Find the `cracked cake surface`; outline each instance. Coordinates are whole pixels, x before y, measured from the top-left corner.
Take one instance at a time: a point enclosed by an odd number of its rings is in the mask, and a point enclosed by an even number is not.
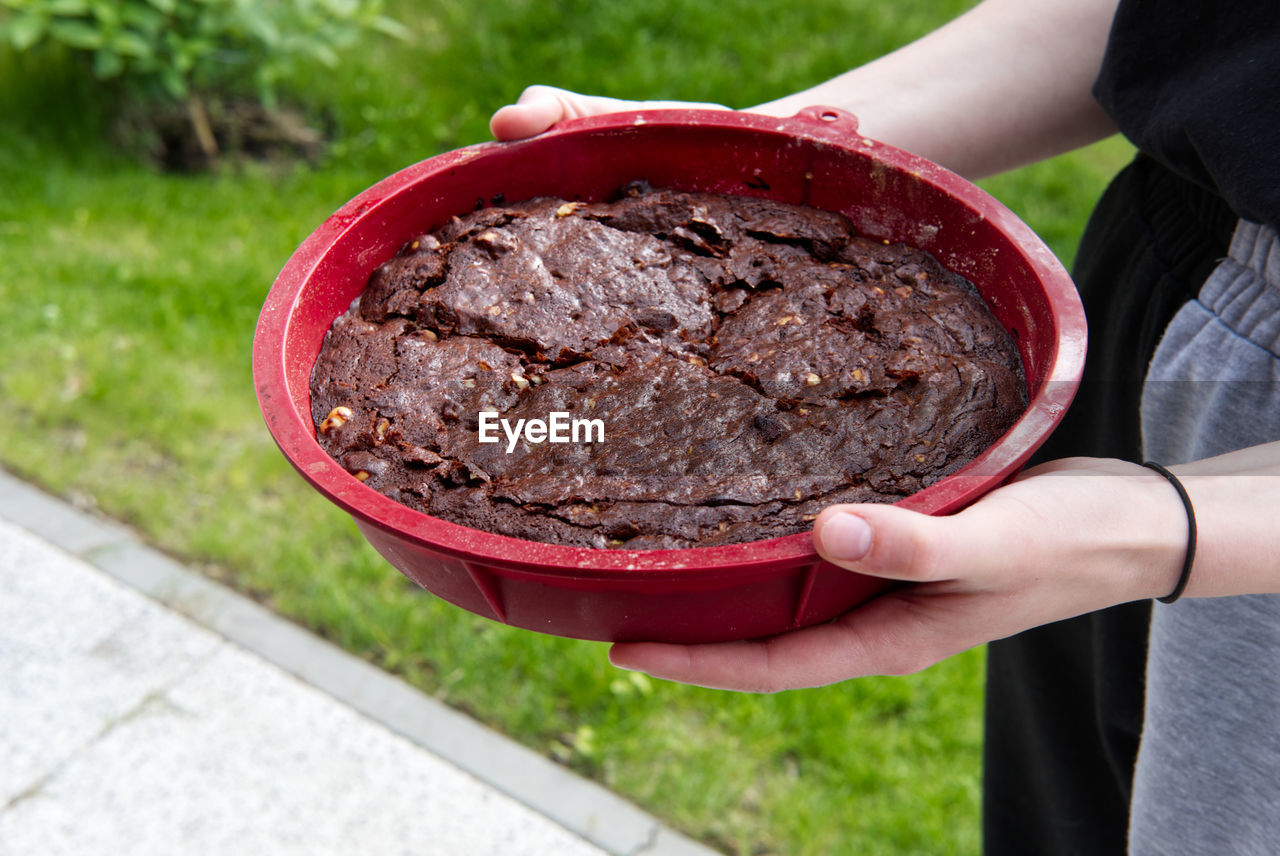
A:
[[[736,543],[805,531],[822,508],[836,502],[894,502],[958,469],[998,439],[1027,407],[1025,385],[1015,346],[967,281],[945,270],[925,251],[857,236],[841,215],[767,200],[629,187],[614,202],[590,203],[545,198],[480,209],[416,239],[374,272],[366,290],[328,332],[311,377],[312,412],[321,446],[364,484],[422,512],[471,527],[520,538],[584,547],[671,548]],[[481,442],[484,413],[516,426],[559,414],[600,424],[604,438],[559,443],[498,431],[498,442]]]

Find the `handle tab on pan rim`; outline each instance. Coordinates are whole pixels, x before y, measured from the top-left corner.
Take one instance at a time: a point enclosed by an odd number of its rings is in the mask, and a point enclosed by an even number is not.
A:
[[[820,135],[847,143],[857,136],[859,121],[855,115],[840,108],[821,105],[813,105],[802,109],[785,121],[789,124],[797,125],[812,134],[816,131]]]

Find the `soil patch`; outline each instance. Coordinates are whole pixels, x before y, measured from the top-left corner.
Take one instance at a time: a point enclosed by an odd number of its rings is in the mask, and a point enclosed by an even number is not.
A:
[[[115,129],[117,140],[125,149],[134,152],[165,172],[197,172],[210,170],[224,163],[248,160],[278,162],[303,161],[315,165],[323,154],[332,129],[318,130],[300,108],[283,105],[271,110],[252,98],[212,98],[173,103],[152,101],[131,103],[122,110]]]

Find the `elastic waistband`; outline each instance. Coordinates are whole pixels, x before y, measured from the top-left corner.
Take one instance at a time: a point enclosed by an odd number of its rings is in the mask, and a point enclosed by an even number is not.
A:
[[[1274,227],[1241,220],[1232,238],[1228,257],[1205,284],[1198,299],[1236,333],[1280,357],[1280,235]]]

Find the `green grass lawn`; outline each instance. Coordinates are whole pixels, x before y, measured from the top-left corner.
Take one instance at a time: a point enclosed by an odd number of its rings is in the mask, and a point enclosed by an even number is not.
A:
[[[540,751],[608,784],[673,825],[731,854],[977,854],[983,659],[975,650],[911,678],[863,679],[824,689],[755,697],[671,685],[609,668],[603,645],[538,636],[475,618],[417,590],[369,550],[348,519],[307,489],[279,455],[260,420],[250,374],[250,345],[258,309],[274,277],[296,245],[331,211],[367,185],[414,160],[485,138],[488,114],[533,81],[622,96],[713,100],[742,107],[809,85],[920,34],[968,5],[960,0],[765,2],[463,2],[403,3],[392,9],[415,33],[410,43],[377,43],[333,72],[316,69],[288,89],[296,101],[330,116],[339,137],[319,166],[231,167],[216,175],[161,175],[105,143],[112,103],[59,56],[18,57],[0,48],[0,424],[0,464],[52,490],[132,524],[162,548]],[[1124,144],[1110,143],[985,183],[1069,260],[1084,217],[1106,179],[1128,156]]]

